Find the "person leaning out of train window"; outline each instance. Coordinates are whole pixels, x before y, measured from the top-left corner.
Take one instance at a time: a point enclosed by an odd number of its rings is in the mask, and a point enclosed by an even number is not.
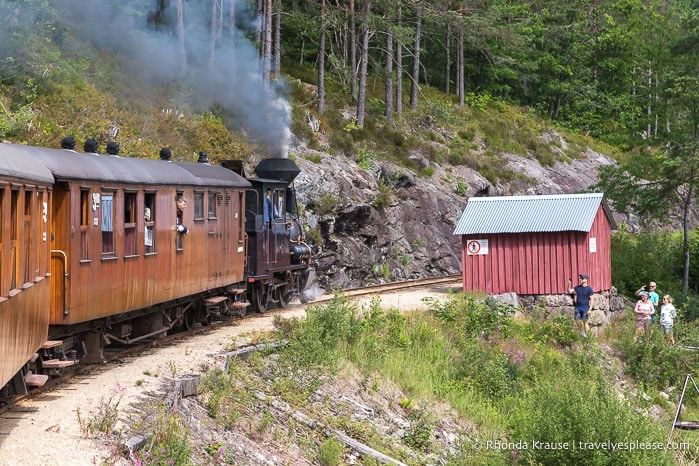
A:
[[[175,228],[177,233],[188,234],[188,229],[182,222],[184,209],[186,208],[187,203],[187,199],[183,196],[179,196],[176,201],[177,212],[176,219],[176,226]]]
[[[265,198],[264,211],[264,215],[265,221],[271,228],[273,208],[272,191],[271,189],[267,189]]]

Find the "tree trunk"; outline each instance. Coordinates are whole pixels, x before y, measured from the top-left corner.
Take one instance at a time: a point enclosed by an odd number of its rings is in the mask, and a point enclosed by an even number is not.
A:
[[[352,96],[356,96],[357,94],[356,65],[357,67],[356,52],[356,34],[355,11],[355,0],[350,0],[350,56],[351,78],[351,90]]]
[[[419,80],[420,58],[421,23],[422,15],[422,6],[418,3],[416,7],[416,25],[414,49],[413,56],[414,54],[412,77],[411,85],[410,106],[413,111],[417,110],[418,102],[418,95],[419,89],[418,84]]]
[[[209,62],[209,66],[213,67],[215,60],[215,52],[217,43],[218,27],[218,16],[219,12],[218,3],[219,0],[212,0],[211,14],[210,27],[210,39]]]
[[[263,39],[262,32],[263,34],[264,21],[258,21],[257,26],[255,30],[255,43],[261,44]],[[260,18],[263,14],[264,8],[264,4],[265,0],[256,0],[256,17]]]
[[[369,38],[370,32],[368,20],[371,8],[371,1],[366,0],[363,2],[362,15],[362,24],[361,28],[362,34],[362,41],[361,60],[359,78],[359,85],[357,103],[357,126],[361,128],[364,125],[367,77]]]
[[[325,21],[326,9],[325,0],[321,0],[321,26],[319,46],[318,67],[318,103],[317,110],[320,115],[324,115],[324,108],[325,90],[324,85],[325,49],[326,27]]]
[[[272,0],[265,0],[264,17],[264,26],[263,57],[263,71],[262,76],[264,89],[268,89],[270,79],[271,67],[272,34]]]
[[[235,45],[235,33],[236,29],[235,24],[235,6],[236,0],[229,0],[229,6],[228,23],[229,37],[230,45]]]
[[[403,104],[402,100],[403,94],[402,78],[403,74],[402,55],[402,43],[400,39],[397,39],[396,44],[396,115],[402,115],[403,111]],[[402,24],[401,15],[401,8],[399,5],[397,13],[397,26],[400,30]]]
[[[464,104],[465,83],[464,82],[464,35],[463,30],[460,29],[458,34],[457,47],[457,92],[458,96],[459,106],[463,106]]]
[[[177,23],[178,41],[179,45],[180,61],[180,75],[185,76],[187,72],[187,65],[185,43],[184,31],[183,4],[183,0],[176,0]]]
[[[394,61],[393,52],[393,32],[391,26],[388,27],[387,34],[386,72],[385,95],[385,115],[388,125],[392,126],[394,125],[393,116],[393,59]]]
[[[683,283],[682,287],[684,296],[688,296],[689,286],[690,249],[689,234],[689,209],[690,211],[693,192],[693,187],[690,185],[684,201],[683,217],[682,221],[683,229]],[[694,169],[692,169],[690,179],[694,179]]]
[[[276,0],[275,3],[275,23],[274,34],[275,38],[274,43],[274,68],[273,70],[275,79],[279,77],[281,73],[280,66],[281,68],[281,14],[282,6],[280,0]]]
[[[451,31],[451,25],[447,24],[446,36],[445,45],[445,56],[446,60],[445,71],[445,94],[449,95],[450,91],[450,53]]]

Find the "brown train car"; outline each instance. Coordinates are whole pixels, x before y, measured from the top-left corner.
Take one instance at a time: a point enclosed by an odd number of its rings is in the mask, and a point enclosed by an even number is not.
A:
[[[243,276],[246,253],[246,241],[242,211],[249,182],[231,170],[206,164],[180,163],[83,153],[34,147],[26,149],[48,167],[55,179],[52,208],[52,234],[51,287],[50,338],[72,340],[63,345],[69,359],[83,358],[87,362],[99,362],[101,346],[114,341],[128,343],[152,336],[162,335],[177,325],[188,326],[207,319],[207,299],[245,295],[236,289],[244,287]],[[176,198],[183,194],[189,201],[181,222],[188,227],[188,234],[176,233]]]
[[[12,393],[22,393],[25,387],[20,370],[25,364],[47,340],[50,295],[49,264],[50,245],[48,236],[51,217],[50,209],[53,180],[52,173],[38,161],[16,146],[0,143],[0,214],[2,221],[0,228],[0,399],[5,391],[12,389]]]

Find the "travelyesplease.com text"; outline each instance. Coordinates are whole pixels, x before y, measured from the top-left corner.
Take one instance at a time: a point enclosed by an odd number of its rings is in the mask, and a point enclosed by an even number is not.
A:
[[[689,442],[645,442],[641,441],[619,442],[608,441],[598,442],[570,441],[572,442],[550,442],[537,440],[523,441],[525,440],[513,441],[489,440],[474,440],[472,447],[475,450],[509,450],[513,451],[520,450],[598,450],[624,451],[643,450],[689,450],[690,446]]]

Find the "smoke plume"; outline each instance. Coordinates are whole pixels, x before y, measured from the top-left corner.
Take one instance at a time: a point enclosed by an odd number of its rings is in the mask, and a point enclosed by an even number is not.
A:
[[[52,0],[52,5],[70,31],[70,35],[121,57],[122,69],[127,75],[156,86],[179,84],[192,91],[194,108],[205,109],[215,106],[224,110],[231,126],[244,131],[274,155],[285,157],[291,140],[291,110],[285,83],[281,80],[263,85],[261,60],[257,49],[248,37],[252,35],[260,20],[250,9],[250,2],[242,0],[183,1],[184,45],[180,42],[176,7],[178,0],[129,0],[117,2],[105,0]],[[219,38],[212,54],[211,23],[211,10],[214,3],[223,8]],[[235,24],[231,28],[230,11],[234,6]],[[186,67],[181,66],[183,51],[186,57]]]

